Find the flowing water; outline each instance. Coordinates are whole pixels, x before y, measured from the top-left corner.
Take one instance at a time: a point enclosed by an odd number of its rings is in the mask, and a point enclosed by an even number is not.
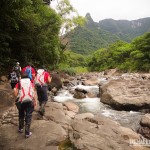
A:
[[[79,106],[80,110],[80,113],[90,112],[94,114],[101,114],[114,120],[118,122],[123,126],[131,128],[136,131],[138,129],[140,120],[143,115],[142,113],[133,111],[118,111],[113,109],[107,105],[104,104],[100,102],[100,98],[89,98],[77,99],[73,97],[73,93],[72,95],[68,90],[63,90],[59,91],[58,95],[54,97],[54,101],[61,102],[71,101],[75,103]],[[88,91],[94,91],[98,93],[99,91],[99,90],[98,86],[88,86],[79,85],[72,87],[71,91],[78,87],[82,89],[86,89]]]

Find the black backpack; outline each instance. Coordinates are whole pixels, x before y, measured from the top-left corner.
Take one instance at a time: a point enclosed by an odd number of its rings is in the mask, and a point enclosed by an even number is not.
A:
[[[10,77],[11,83],[17,83],[19,80],[17,76],[17,74],[14,70],[10,75],[11,79]]]
[[[17,76],[20,76],[20,72],[21,74],[20,70],[20,66],[14,66],[13,69],[17,74]]]

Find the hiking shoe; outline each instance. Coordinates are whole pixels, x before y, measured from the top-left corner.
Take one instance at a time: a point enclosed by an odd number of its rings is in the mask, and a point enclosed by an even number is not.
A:
[[[19,133],[23,133],[23,129],[18,129]]]
[[[28,138],[32,135],[32,131],[31,133],[30,131],[28,135],[25,135],[26,138]]]
[[[44,112],[40,111],[39,110],[39,114],[42,116],[44,116]]]

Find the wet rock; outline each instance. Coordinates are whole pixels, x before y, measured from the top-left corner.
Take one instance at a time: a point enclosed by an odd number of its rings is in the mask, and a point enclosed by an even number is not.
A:
[[[138,130],[139,133],[141,134],[146,138],[150,139],[150,114],[147,114],[143,116],[140,122],[140,126],[141,125],[139,129]]]
[[[73,96],[74,98],[79,99],[86,98],[86,94],[89,93],[85,90],[80,88],[76,88]]]

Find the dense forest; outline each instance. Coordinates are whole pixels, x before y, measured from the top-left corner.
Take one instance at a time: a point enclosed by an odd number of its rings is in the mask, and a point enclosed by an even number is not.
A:
[[[117,68],[124,71],[138,71],[149,72],[150,70],[150,31],[149,33],[145,33],[145,34],[136,38],[130,43],[129,43],[122,41],[118,41],[110,45],[106,48],[102,48],[94,52],[90,58],[89,57],[89,61],[88,65],[91,71],[100,71],[108,69]]]
[[[59,39],[58,33],[59,33],[61,23],[60,18],[55,11],[46,5],[40,0],[1,0],[0,3],[1,8],[0,11],[0,65],[0,69],[5,68],[12,65],[12,63],[18,61],[22,64],[31,61],[35,64],[39,64],[39,63],[43,64],[48,63],[53,65],[59,55],[58,47]]]
[[[79,27],[77,28],[71,33],[69,37],[70,39],[70,49],[74,51],[76,53],[85,54],[89,54],[100,48],[104,48],[118,40],[126,41],[127,42],[131,42],[134,38],[143,34],[147,32],[150,32],[150,17],[148,18],[144,18],[136,20],[131,21],[125,20],[121,20],[105,19],[98,22],[94,22],[89,13],[87,13],[86,16],[87,21],[85,25],[83,27]]]
[[[149,72],[150,70],[150,32],[148,32],[144,34],[135,38],[129,43],[130,42],[121,41],[119,40],[111,44],[104,48],[101,48],[95,51],[91,54],[89,55],[85,55],[77,54],[71,51],[67,51],[63,54],[66,55],[66,60],[68,60],[63,63],[67,65],[62,66],[65,68],[70,67],[76,68],[77,66],[78,72],[81,68],[81,72],[86,70],[82,68],[87,68],[87,71],[103,71],[107,69],[111,69],[116,68],[124,72]]]
[[[29,62],[33,63],[35,66],[46,65],[50,70],[57,69],[72,74],[89,71],[100,71],[112,68],[117,68],[126,71],[150,71],[150,32],[150,18],[142,19],[134,22],[134,25],[140,26],[140,28],[134,28],[133,33],[127,25],[122,22],[117,22],[113,20],[103,20],[102,22],[96,23],[93,21],[89,14],[86,15],[86,20],[80,16],[72,19],[65,18],[71,12],[75,12],[72,6],[70,5],[69,0],[59,0],[58,9],[57,11],[53,9],[43,0],[1,0],[0,3],[1,7],[0,12],[0,64],[1,74],[7,72],[18,60],[22,66]],[[113,29],[108,22],[114,25]],[[139,24],[139,21],[144,25],[144,27]]]

